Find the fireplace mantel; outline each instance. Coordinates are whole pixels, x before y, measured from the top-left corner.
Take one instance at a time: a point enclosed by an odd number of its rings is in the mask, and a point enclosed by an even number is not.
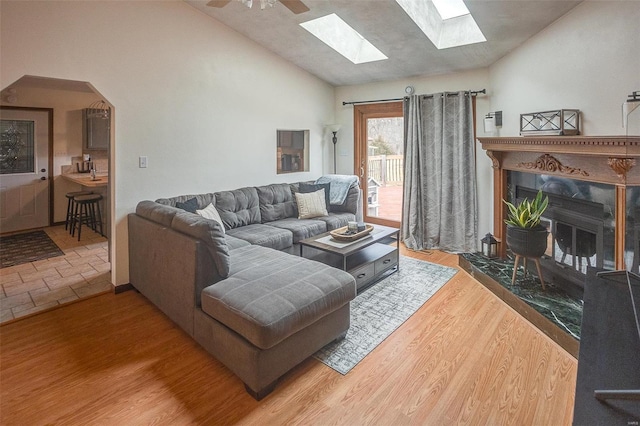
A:
[[[626,215],[626,186],[640,186],[640,136],[525,136],[523,137],[482,137],[478,139],[486,153],[492,160],[494,172],[494,234],[500,242],[506,234],[506,226],[504,222],[506,215],[506,207],[502,201],[507,195],[507,171],[514,171],[550,175],[593,182],[615,185],[616,191],[616,269],[625,269],[624,258]],[[500,244],[499,250],[502,256],[506,255],[506,244]]]
[[[478,138],[484,150],[507,151],[537,151],[584,154],[589,155],[628,155],[640,156],[640,136],[528,136],[523,137],[486,137]]]

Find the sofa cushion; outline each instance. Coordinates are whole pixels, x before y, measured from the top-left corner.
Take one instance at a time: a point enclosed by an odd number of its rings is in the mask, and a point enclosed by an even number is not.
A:
[[[215,200],[214,204],[226,228],[231,229],[248,225],[253,224],[261,223],[260,209],[257,192],[254,187],[247,187],[229,191],[224,191],[215,193]]]
[[[156,202],[146,200],[138,203],[136,207],[136,214],[147,219],[158,223],[169,228],[174,217],[178,213],[184,213],[184,211],[175,207],[168,205],[159,204]]]
[[[296,244],[301,240],[317,235],[321,234],[327,231],[327,224],[323,221],[315,219],[303,219],[289,218],[273,222],[269,222],[268,225],[279,228],[288,230],[289,232],[293,234],[293,243]]]
[[[226,242],[229,249],[230,250],[236,250],[234,249],[252,245],[249,242],[226,234],[225,237]]]
[[[327,230],[330,231],[346,226],[347,226],[349,221],[356,221],[356,217],[354,213],[340,212],[338,213],[331,213],[327,216],[318,217],[315,219],[325,222],[327,227]]]
[[[297,214],[296,204],[289,184],[270,184],[272,185],[261,186],[256,188],[258,194],[261,218],[263,223],[270,222],[290,217],[295,217]]]
[[[228,278],[202,290],[202,307],[203,311],[239,334],[256,346],[263,349],[271,348],[293,334],[343,306],[356,296],[355,280],[350,274],[317,262],[257,246],[248,246],[234,251],[231,260],[231,273]]]
[[[249,243],[278,250],[285,249],[293,245],[293,238],[292,233],[286,230],[279,228],[263,224],[253,224],[245,226],[227,230],[227,234],[232,236],[249,242]]]
[[[219,223],[215,221],[203,218],[198,215],[186,212],[179,212],[174,216],[171,227],[177,231],[191,236],[203,242],[206,246],[216,266],[219,275],[224,278],[228,276],[229,272],[229,249],[226,242],[224,233]]]

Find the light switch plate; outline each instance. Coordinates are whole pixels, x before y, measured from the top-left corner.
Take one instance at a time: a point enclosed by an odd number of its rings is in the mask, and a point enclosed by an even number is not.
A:
[[[147,168],[148,162],[147,156],[140,156],[139,159],[139,168]]]

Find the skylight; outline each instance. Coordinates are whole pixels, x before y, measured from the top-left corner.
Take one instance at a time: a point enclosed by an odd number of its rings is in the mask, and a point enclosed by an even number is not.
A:
[[[443,11],[438,10],[437,0],[430,1],[418,0],[395,0],[398,3],[438,49],[442,49],[460,46],[487,41],[486,39],[472,16],[464,4],[461,0],[440,0],[441,2],[450,3],[457,1],[461,3],[466,13],[456,16],[460,11],[455,12]],[[454,16],[454,17],[445,18],[445,16]]]
[[[462,0],[431,0],[434,5],[438,11],[441,18],[444,20],[470,14],[468,9]]]
[[[369,62],[388,59],[386,56],[355,30],[334,13],[320,18],[301,23],[300,25],[319,39],[355,64],[359,64]]]

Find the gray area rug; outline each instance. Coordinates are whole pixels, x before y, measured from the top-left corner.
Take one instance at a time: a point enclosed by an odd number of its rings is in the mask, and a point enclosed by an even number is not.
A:
[[[400,270],[363,291],[351,303],[351,324],[345,339],[338,342],[332,342],[313,355],[316,359],[342,374],[346,374],[401,325],[450,279],[456,274],[456,269],[401,256],[400,261]]]
[[[20,234],[16,234],[0,238],[0,268],[4,268],[26,263],[58,256],[63,256],[64,252],[55,244],[45,232],[40,230]]]

